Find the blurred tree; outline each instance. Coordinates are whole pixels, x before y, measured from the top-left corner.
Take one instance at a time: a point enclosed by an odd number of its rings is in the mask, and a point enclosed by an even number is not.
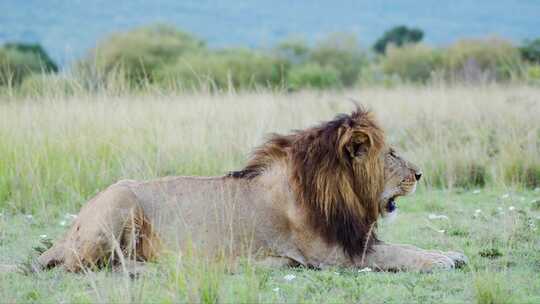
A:
[[[221,50],[210,50],[186,54],[178,58],[177,61],[166,65],[157,70],[155,74],[155,81],[164,84],[176,84],[185,89],[196,89],[205,88],[222,90],[223,89],[254,89],[258,87],[278,87],[283,85],[285,74],[286,76],[289,63],[282,59],[266,53],[248,49],[236,48],[229,48]]]
[[[319,89],[324,89],[340,87],[339,72],[333,67],[329,66],[323,67],[316,63],[309,63],[307,64],[293,67],[288,74],[288,88],[291,90],[296,90],[304,88]]]
[[[48,72],[58,72],[58,68],[57,64],[53,61],[40,44],[20,43],[6,43],[3,47],[7,50],[13,50],[24,54],[26,53],[30,54],[34,57],[41,63],[43,71]]]
[[[521,55],[522,58],[527,61],[540,64],[540,38],[538,38],[534,40],[526,40],[523,45],[519,48]]]
[[[385,32],[382,37],[377,40],[373,47],[376,52],[380,54],[385,54],[388,45],[392,44],[399,47],[405,44],[414,43],[420,42],[423,38],[424,34],[422,30],[417,28],[409,28],[403,25],[397,26]]]
[[[367,58],[364,52],[360,47],[356,38],[353,34],[343,33],[335,33],[329,35],[325,38],[317,43],[315,47],[310,51],[309,62],[314,62],[324,68],[331,68],[338,72],[339,82],[345,86],[354,86],[362,69],[367,66]]]
[[[482,39],[464,39],[456,42],[444,50],[442,59],[445,72],[451,81],[455,80],[469,82],[502,81],[518,77],[521,72],[522,63],[520,54],[517,48],[509,41],[496,37],[491,37]]]
[[[128,84],[136,86],[145,83],[153,83],[156,71],[173,63],[182,55],[192,52],[200,52],[205,50],[205,43],[188,33],[178,30],[170,25],[156,24],[111,35],[99,43],[96,48],[90,51],[89,55],[77,64],[76,70],[79,74],[93,82],[98,82],[116,77],[125,78]]]
[[[25,77],[35,73],[49,73],[58,71],[58,67],[45,51],[39,44],[13,43],[7,43],[0,48],[0,85],[19,85]]]
[[[282,58],[295,65],[304,63],[308,60],[310,49],[306,42],[304,40],[296,38],[290,38],[278,44],[276,48],[274,49],[274,53],[280,58]]]
[[[406,82],[413,82],[426,83],[432,77],[432,73],[441,68],[442,60],[440,52],[425,45],[418,43],[420,44],[406,45],[402,47],[397,47],[390,45],[387,50],[385,56],[381,58],[381,63],[383,70],[386,74],[399,76],[400,79]]]

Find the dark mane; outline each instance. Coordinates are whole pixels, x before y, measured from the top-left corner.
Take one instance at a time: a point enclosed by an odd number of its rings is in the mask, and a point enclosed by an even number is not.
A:
[[[272,135],[269,140],[255,150],[243,170],[228,173],[230,177],[252,179],[262,174],[276,161],[285,159],[292,168],[289,179],[299,204],[307,211],[309,225],[316,231],[330,244],[336,243],[342,246],[345,252],[352,257],[362,254],[365,250],[369,250],[376,239],[374,229],[379,213],[378,200],[383,189],[384,175],[383,160],[380,156],[384,143],[384,134],[369,111],[361,108],[349,115],[343,114],[330,121],[308,129],[296,131],[289,135]]]

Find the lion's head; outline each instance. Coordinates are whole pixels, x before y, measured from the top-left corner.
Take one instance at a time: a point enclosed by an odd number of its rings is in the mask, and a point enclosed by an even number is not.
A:
[[[297,131],[289,135],[274,135],[264,144],[254,151],[246,167],[242,171],[231,172],[231,176],[239,178],[254,178],[260,175],[277,160],[284,161],[288,164],[289,180],[298,202],[307,216],[308,224],[329,243],[337,243],[351,256],[359,255],[370,247],[376,239],[373,233],[373,228],[380,214],[380,200],[384,183],[384,159],[383,154],[385,150],[384,133],[369,111],[360,108],[349,115],[339,115],[335,119],[305,130]]]
[[[422,175],[422,173],[418,167],[402,157],[392,148],[388,148],[385,153],[384,188],[381,196],[380,207],[382,214],[391,213],[396,209],[396,205],[395,201],[397,197],[412,194],[416,190],[416,186]]]

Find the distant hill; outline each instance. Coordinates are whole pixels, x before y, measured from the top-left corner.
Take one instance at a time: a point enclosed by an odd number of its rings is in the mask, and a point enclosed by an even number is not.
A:
[[[173,24],[206,40],[210,46],[231,46],[270,47],[278,41],[291,36],[299,36],[311,41],[332,32],[352,32],[357,34],[361,43],[367,47],[387,29],[395,25],[402,24],[421,28],[426,32],[425,41],[437,45],[446,44],[461,38],[494,35],[503,36],[516,42],[540,36],[540,0],[455,0],[451,1],[411,0],[392,1],[382,0],[340,0],[330,1],[286,0],[260,1],[238,0],[172,0],[154,1],[132,0],[2,0],[0,6],[0,43],[8,41],[40,42],[53,57],[64,65],[81,56],[101,38],[110,33],[156,22]]]

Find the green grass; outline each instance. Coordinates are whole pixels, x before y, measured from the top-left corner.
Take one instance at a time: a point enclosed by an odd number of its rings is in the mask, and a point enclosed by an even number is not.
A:
[[[0,274],[1,302],[249,302],[327,302],[398,303],[421,302],[540,303],[540,206],[540,118],[539,88],[486,86],[481,87],[406,87],[391,89],[368,88],[359,91],[275,93],[268,92],[216,95],[202,93],[170,96],[160,91],[149,91],[141,95],[85,95],[70,97],[52,94],[34,99],[0,99],[0,264],[24,263],[42,237],[55,239],[68,229],[70,214],[77,213],[81,205],[103,188],[121,178],[146,179],[167,175],[218,175],[241,167],[251,149],[262,142],[265,134],[303,128],[352,109],[351,96],[372,108],[386,130],[388,141],[407,158],[420,166],[424,173],[418,194],[399,200],[400,215],[394,224],[381,224],[381,237],[386,241],[413,244],[426,249],[463,250],[470,259],[470,265],[461,270],[428,274],[406,273],[377,273],[340,269],[320,271],[305,269],[280,270],[255,268],[247,261],[232,273],[221,263],[202,261],[194,257],[165,257],[136,279],[106,270],[84,274],[65,273],[59,269],[32,275]],[[429,214],[446,215],[450,219],[430,220]],[[283,278],[288,275],[295,275],[289,282]]]
[[[487,186],[525,186],[533,189],[540,186],[540,106],[537,98],[540,88],[486,86],[482,87],[447,87],[380,89],[374,88],[357,91],[278,93],[267,92],[218,95],[199,94],[163,96],[161,91],[150,91],[140,96],[83,95],[76,97],[60,98],[54,95],[32,99],[0,100],[0,209],[10,213],[31,213],[56,212],[60,206],[74,212],[89,198],[101,189],[121,178],[145,179],[168,175],[214,175],[241,168],[250,150],[263,142],[265,135],[271,132],[286,132],[307,127],[354,108],[348,98],[354,98],[373,109],[387,133],[388,140],[403,155],[420,166],[424,173],[423,186],[442,188],[473,188]]]
[[[148,270],[135,279],[106,270],[85,274],[71,274],[58,269],[28,276],[17,274],[0,274],[0,292],[5,302],[158,302],[162,303],[185,302],[226,302],[351,303],[408,303],[412,302],[429,303],[537,303],[540,299],[540,233],[538,227],[540,223],[540,212],[533,210],[532,202],[540,196],[540,191],[523,191],[512,189],[483,190],[478,195],[468,190],[460,193],[436,190],[424,191],[399,201],[400,215],[393,223],[382,223],[381,237],[387,241],[413,244],[421,247],[445,250],[462,250],[469,256],[470,264],[464,269],[430,274],[408,273],[385,273],[361,272],[339,268],[321,271],[298,268],[277,270],[253,267],[246,262],[232,273],[219,263],[211,263],[187,257],[181,258],[169,257],[148,266]],[[42,233],[54,239],[66,229],[59,224],[66,219],[62,216],[51,219],[38,216],[30,219],[22,215],[8,217],[3,216],[0,221],[0,263],[11,263],[23,260],[39,242]],[[436,214],[448,215],[449,219],[428,220],[429,209],[439,205]],[[487,250],[500,252],[497,256],[481,255]],[[288,282],[284,277],[291,274],[296,277]],[[473,216],[477,209],[482,210],[477,217]]]

